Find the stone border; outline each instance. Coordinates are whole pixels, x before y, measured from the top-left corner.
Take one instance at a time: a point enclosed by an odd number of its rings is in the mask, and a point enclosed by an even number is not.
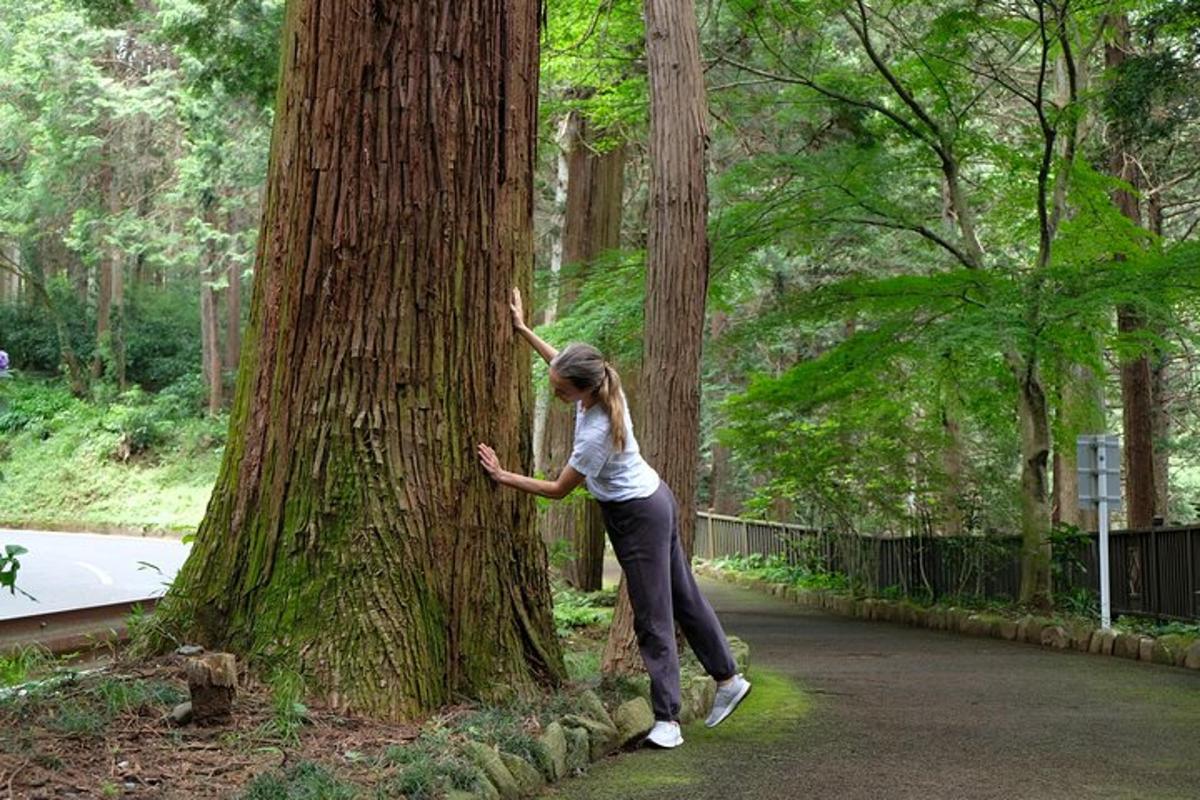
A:
[[[492,800],[515,800],[536,795],[548,784],[585,773],[589,765],[618,751],[637,746],[654,723],[654,716],[647,696],[638,696],[623,703],[610,713],[594,691],[586,690],[576,698],[576,713],[568,714],[547,725],[538,739],[540,755],[536,763],[476,741],[468,741],[462,747],[462,754],[481,771],[482,779],[473,791],[451,790],[445,797],[449,800],[472,800],[477,797]],[[681,723],[687,724],[705,715],[712,704],[716,689],[715,680],[703,675],[683,676],[681,682]],[[749,647],[739,639],[730,636],[730,644],[740,672],[747,671],[749,664]]]
[[[1182,637],[1165,636],[1156,638],[1144,635],[1101,630],[1088,625],[1076,626],[1047,618],[1028,615],[1016,620],[996,615],[958,608],[924,608],[910,602],[870,598],[860,599],[830,591],[802,589],[788,584],[772,583],[741,573],[723,570],[706,563],[695,563],[692,570],[696,573],[789,600],[799,605],[857,619],[889,622],[969,635],[1022,642],[1059,650],[1073,650],[1094,654],[1116,656],[1156,664],[1200,670],[1200,639],[1188,642]]]

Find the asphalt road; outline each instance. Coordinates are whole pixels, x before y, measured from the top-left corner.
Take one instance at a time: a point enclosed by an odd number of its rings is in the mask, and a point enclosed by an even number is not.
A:
[[[0,547],[11,544],[24,546],[29,552],[19,557],[18,587],[36,599],[0,590],[0,620],[160,596],[182,565],[191,547],[177,540],[128,536],[26,531],[0,529]]]
[[[751,643],[751,679],[765,687],[782,680],[805,698],[803,711],[787,714],[779,692],[752,693],[731,720],[711,732],[695,724],[684,729],[685,744],[677,750],[620,755],[593,766],[589,777],[565,781],[553,793],[564,800],[716,800],[773,798],[1038,800],[1143,798],[1200,799],[1200,672],[1069,652],[1054,652],[1027,645],[830,616],[743,589],[703,580],[702,585],[728,630]]]

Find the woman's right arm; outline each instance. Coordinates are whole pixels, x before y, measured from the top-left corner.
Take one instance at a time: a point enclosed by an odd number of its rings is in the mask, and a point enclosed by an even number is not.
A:
[[[510,304],[513,315],[514,328],[539,354],[549,364],[558,353],[556,349],[542,339],[530,328],[525,324],[522,300],[519,289],[514,287]]]

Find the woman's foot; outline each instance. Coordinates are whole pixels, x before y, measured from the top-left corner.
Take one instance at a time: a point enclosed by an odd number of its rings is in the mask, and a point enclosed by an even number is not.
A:
[[[737,674],[724,683],[719,685],[716,692],[712,710],[706,721],[706,726],[711,728],[716,726],[730,715],[749,692],[751,688],[751,684],[743,678],[741,674]]]
[[[679,722],[657,720],[644,741],[645,743],[663,749],[669,749],[677,747],[683,743]]]

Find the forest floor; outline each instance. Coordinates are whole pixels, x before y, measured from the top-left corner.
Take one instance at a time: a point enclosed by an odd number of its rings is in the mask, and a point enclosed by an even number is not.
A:
[[[468,738],[517,749],[534,739],[544,721],[562,713],[576,691],[595,685],[607,624],[574,628],[562,636],[570,681],[558,690],[497,706],[459,705],[441,709],[435,716],[403,724],[383,722],[301,703],[299,684],[241,675],[233,716],[228,722],[205,726],[172,722],[171,709],[189,698],[180,655],[131,662],[120,655],[67,666],[30,653],[24,665],[0,658],[0,679],[5,668],[42,676],[41,683],[25,683],[22,690],[0,690],[0,796],[28,800],[72,800],[78,798],[238,798],[242,800],[386,798],[432,798],[440,785],[472,786],[478,773],[454,755],[457,743]]]

